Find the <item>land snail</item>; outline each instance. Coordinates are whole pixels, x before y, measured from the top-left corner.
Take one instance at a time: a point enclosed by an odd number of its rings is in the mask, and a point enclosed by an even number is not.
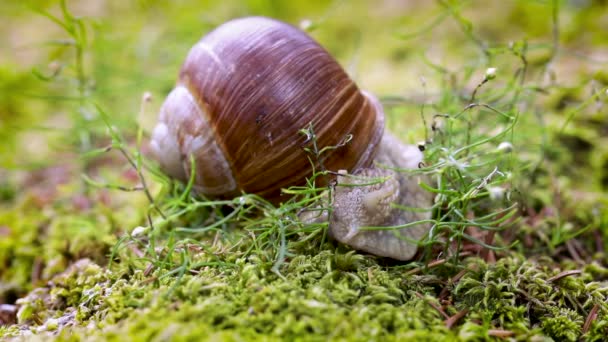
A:
[[[353,137],[346,144],[323,155],[323,168],[336,171],[329,215],[316,216],[304,213],[301,217],[303,221],[329,220],[329,232],[333,238],[358,250],[399,260],[409,260],[416,254],[417,242],[428,232],[429,226],[423,223],[402,229],[384,230],[366,230],[361,227],[382,227],[402,225],[430,217],[428,210],[408,211],[393,205],[427,209],[431,206],[431,195],[419,187],[418,177],[398,172],[394,168],[417,168],[423,157],[418,147],[403,144],[384,129],[384,115],[382,106],[374,96],[359,89],[333,57],[306,33],[286,23],[263,17],[250,17],[227,21],[202,38],[190,51],[180,71],[177,83],[161,107],[158,122],[151,136],[151,148],[162,169],[170,176],[187,182],[194,166],[194,186],[197,192],[209,197],[225,198],[252,192],[276,203],[282,200],[281,189],[294,185],[303,185],[314,169],[304,148],[307,141],[301,130],[312,125],[318,146],[338,146],[348,137]]]

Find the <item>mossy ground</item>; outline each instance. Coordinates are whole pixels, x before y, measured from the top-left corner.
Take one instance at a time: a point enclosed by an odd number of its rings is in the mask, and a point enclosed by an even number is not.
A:
[[[604,1],[475,2],[471,1],[401,2],[312,1],[176,2],[68,1],[64,10],[57,2],[0,3],[5,41],[0,48],[0,338],[70,340],[430,340],[511,340],[602,341],[608,333],[608,195],[608,73],[608,7]],[[177,71],[190,46],[212,27],[232,17],[254,14],[272,16],[304,27],[344,65],[360,86],[379,95],[386,107],[388,128],[410,143],[426,140],[427,166],[423,169],[435,182],[426,186],[437,194],[432,231],[414,262],[402,263],[361,254],[327,239],[325,224],[307,226],[297,221],[297,213],[319,193],[313,186],[291,189],[298,197],[275,207],[251,195],[218,203],[190,196],[189,186],[168,182],[148,159],[146,141],[163,98],[173,86]]]

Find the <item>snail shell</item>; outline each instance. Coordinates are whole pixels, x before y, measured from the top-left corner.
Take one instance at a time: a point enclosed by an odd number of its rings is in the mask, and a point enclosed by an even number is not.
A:
[[[226,22],[202,38],[190,51],[181,69],[177,83],[161,107],[158,123],[153,132],[151,146],[163,170],[171,176],[184,181],[191,176],[191,156],[195,167],[195,189],[200,193],[214,197],[230,197],[244,192],[258,194],[272,201],[278,201],[281,188],[304,184],[306,178],[311,176],[313,169],[308,155],[303,148],[307,145],[306,137],[298,132],[312,124],[319,147],[339,145],[350,134],[353,139],[346,145],[323,154],[322,164],[327,170],[353,170],[370,167],[384,131],[384,117],[381,105],[372,95],[361,91],[329,53],[305,33],[285,23],[262,17],[250,17]]]

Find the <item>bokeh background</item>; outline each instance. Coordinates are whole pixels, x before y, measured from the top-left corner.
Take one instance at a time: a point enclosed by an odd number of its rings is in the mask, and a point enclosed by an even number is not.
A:
[[[360,86],[384,98],[399,97],[421,102],[424,97],[430,102],[437,93],[438,83],[446,78],[436,70],[440,67],[454,75],[456,81],[475,87],[487,67],[499,67],[498,76],[511,75],[521,61],[506,53],[490,56],[483,52],[483,48],[499,50],[526,40],[529,45],[528,58],[529,65],[541,65],[552,57],[554,36],[558,34],[559,56],[550,62],[551,77],[564,86],[574,88],[591,79],[606,80],[608,12],[604,1],[559,1],[559,32],[554,32],[552,1],[407,1],[403,0],[367,1],[128,1],[94,0],[90,1],[67,1],[68,8],[74,16],[81,18],[86,32],[86,40],[82,42],[83,84],[87,98],[100,105],[118,127],[128,129],[136,123],[142,94],[150,91],[153,99],[140,123],[147,129],[153,124],[157,108],[173,85],[179,66],[191,46],[210,29],[231,18],[250,15],[271,16],[304,28],[336,57]],[[0,136],[2,140],[0,165],[9,169],[28,167],[44,162],[58,149],[69,150],[62,140],[65,132],[73,138],[80,135],[84,149],[91,147],[80,130],[91,131],[103,129],[98,115],[77,105],[78,76],[75,67],[75,48],[65,30],[40,12],[47,12],[61,18],[58,1],[2,1],[0,8],[3,23],[0,28]]]

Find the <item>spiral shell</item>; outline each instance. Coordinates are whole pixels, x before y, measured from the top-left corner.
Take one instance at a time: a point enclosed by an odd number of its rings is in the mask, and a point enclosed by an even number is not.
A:
[[[195,167],[195,189],[205,195],[215,197],[230,197],[244,192],[258,194],[272,201],[281,201],[280,189],[295,185],[302,185],[313,172],[312,160],[317,168],[323,167],[328,170],[357,170],[371,165],[384,130],[384,117],[381,105],[372,95],[361,91],[331,55],[303,31],[284,23],[263,17],[250,17],[226,22],[202,38],[190,51],[181,69],[177,83],[161,107],[158,123],[153,132],[151,146],[163,170],[171,176],[184,181],[191,176],[191,156]],[[318,147],[335,146],[352,134],[352,138],[346,146],[327,151],[318,161],[303,149],[310,144],[300,130],[310,125],[314,128]]]

